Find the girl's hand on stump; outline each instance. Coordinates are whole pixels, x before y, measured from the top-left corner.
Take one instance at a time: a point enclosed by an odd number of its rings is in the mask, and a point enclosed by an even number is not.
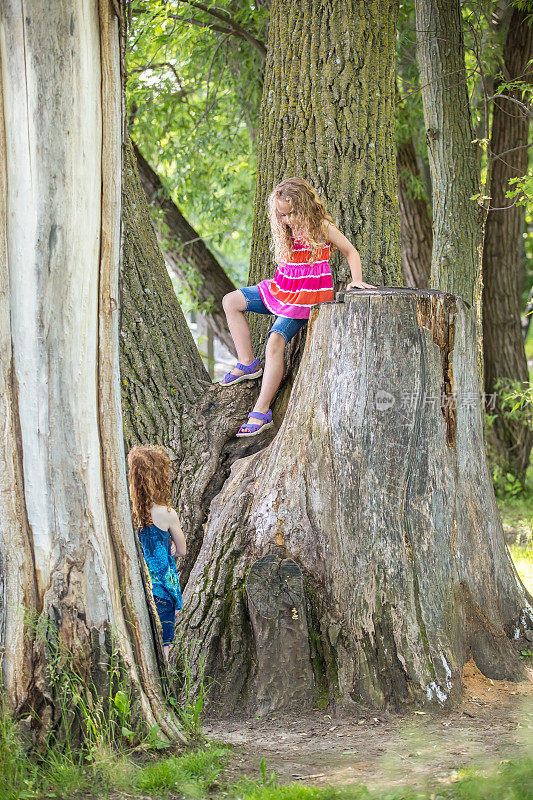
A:
[[[176,546],[173,540],[171,540],[170,556],[175,557],[176,555]]]
[[[362,281],[352,281],[347,285],[346,290],[357,288],[363,289],[366,288],[377,288],[377,287]]]

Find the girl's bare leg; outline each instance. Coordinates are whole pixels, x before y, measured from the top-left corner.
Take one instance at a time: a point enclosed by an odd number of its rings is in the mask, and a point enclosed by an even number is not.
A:
[[[261,386],[260,394],[253,410],[266,413],[270,407],[271,402],[280,384],[283,375],[284,361],[284,352],[286,343],[284,337],[275,331],[269,335],[265,353],[265,363]],[[248,422],[252,424],[260,424],[265,421],[258,418],[250,417]]]
[[[262,379],[260,394],[253,410],[266,413],[283,377],[285,339],[281,334],[274,332],[269,335],[265,353],[265,364]],[[226,315],[229,329],[235,343],[239,362],[248,365],[253,361],[254,357],[248,323],[243,313],[246,307],[246,301],[242,293],[237,290],[224,296],[223,305]],[[265,421],[258,418],[250,417],[249,422],[253,424],[260,424]],[[231,372],[236,375],[242,375],[243,371],[234,367]]]
[[[224,310],[226,314],[229,329],[236,347],[239,362],[246,365],[250,364],[254,360],[249,325],[243,313],[246,307],[246,301],[243,294],[237,290],[224,296],[222,301]],[[239,375],[244,375],[243,371],[235,367],[231,371],[232,374]]]

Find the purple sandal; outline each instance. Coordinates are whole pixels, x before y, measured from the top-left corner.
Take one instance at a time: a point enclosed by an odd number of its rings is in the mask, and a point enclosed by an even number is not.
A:
[[[235,436],[240,437],[249,437],[254,436],[261,432],[265,429],[272,426],[274,424],[272,420],[272,411],[269,409],[266,414],[259,412],[253,412],[249,413],[248,418],[255,417],[264,420],[263,424],[249,423],[243,424]]]
[[[259,365],[260,361],[257,357],[251,364],[247,365],[238,362],[235,367],[241,370],[246,374],[238,376],[231,373],[231,371],[225,374],[223,378],[219,381],[219,385],[225,386],[229,385],[233,385],[244,380],[248,380],[255,379],[261,376],[264,370]]]

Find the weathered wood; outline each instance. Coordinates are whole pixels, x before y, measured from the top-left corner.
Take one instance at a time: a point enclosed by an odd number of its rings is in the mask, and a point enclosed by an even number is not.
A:
[[[249,680],[249,693],[259,713],[266,712],[280,703],[296,707],[309,702],[309,687],[313,679],[310,657],[303,578],[299,565],[291,558],[280,558],[272,554],[258,559],[252,566],[248,574],[246,584],[246,601],[256,647],[256,662]]]
[[[109,697],[111,661],[119,665],[123,680],[131,692],[134,724],[158,724],[168,737],[184,739],[179,724],[163,703],[146,599],[140,576],[129,509],[123,456],[118,361],[118,280],[120,240],[122,114],[119,27],[112,2],[47,2],[10,0],[2,5],[0,48],[3,109],[0,157],[2,223],[5,227],[0,259],[2,373],[0,379],[6,391],[6,419],[0,457],[5,505],[0,522],[0,625],[3,687],[13,711],[32,708],[31,724],[66,731],[62,696],[52,673],[59,674],[67,653],[87,691],[95,687],[102,697]]]
[[[216,679],[212,702],[220,710],[271,711],[294,702],[313,704],[321,696],[337,703],[399,708],[411,703],[452,706],[460,700],[462,667],[471,654],[488,677],[514,679],[523,673],[516,640],[533,622],[533,600],[521,584],[505,544],[484,451],[481,401],[477,384],[474,312],[460,298],[436,291],[385,289],[350,292],[313,308],[302,361],[279,433],[266,450],[235,463],[221,492],[213,501],[202,548],[186,589],[182,625],[193,643],[195,658],[207,657],[207,673]],[[304,578],[305,614],[296,598],[292,606],[276,570],[295,561]],[[283,653],[284,676],[275,687],[268,668],[275,659],[265,651],[267,641],[274,655]]]

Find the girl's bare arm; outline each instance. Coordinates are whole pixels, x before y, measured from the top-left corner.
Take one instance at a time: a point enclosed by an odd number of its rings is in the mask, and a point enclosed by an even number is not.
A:
[[[347,289],[354,288],[378,288],[362,281],[362,267],[359,253],[352,243],[341,233],[337,227],[330,222],[326,220],[327,230],[327,240],[336,246],[342,254],[346,257],[351,271],[352,281],[348,284]]]
[[[170,523],[169,528],[169,532],[176,549],[175,556],[184,556],[186,553],[186,541],[177,513],[174,509],[170,509],[169,514],[169,519]]]

